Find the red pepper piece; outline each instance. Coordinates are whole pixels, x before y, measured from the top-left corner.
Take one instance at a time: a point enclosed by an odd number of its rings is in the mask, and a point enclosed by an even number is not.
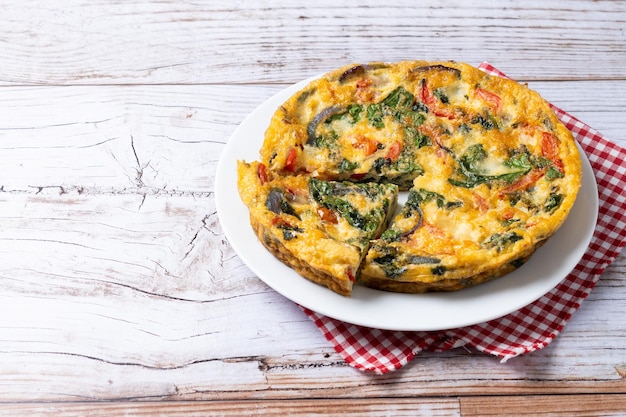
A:
[[[352,268],[348,267],[347,269],[346,267],[346,273],[350,282],[355,283],[356,281],[356,279],[352,271]]]
[[[428,88],[426,80],[423,80],[421,84],[421,88],[420,95],[421,101],[428,106],[435,104],[435,98],[430,89]]]
[[[517,191],[526,189],[535,184],[545,173],[546,169],[537,169],[531,171],[527,174],[523,176],[510,185],[506,187],[501,190],[500,195],[504,195],[512,193]]]
[[[257,173],[262,185],[268,182],[267,170],[266,166],[262,163],[260,163],[258,167],[258,173]]]
[[[481,88],[476,88],[475,92],[475,96],[487,102],[490,107],[495,111],[497,111],[500,109],[502,100],[498,95],[489,91],[485,90]]]
[[[362,180],[368,174],[366,173],[355,173],[350,176],[351,179],[358,181]]]
[[[287,171],[291,172],[295,172],[296,164],[297,152],[295,148],[291,148],[288,153],[285,164],[284,169]]]
[[[457,117],[457,113],[453,109],[449,109],[439,106],[434,95],[428,86],[426,80],[423,80],[421,84],[420,97],[422,102],[428,106],[430,111],[436,116],[446,118],[451,120]]]
[[[562,162],[560,158],[558,158],[559,148],[559,142],[557,137],[553,134],[549,132],[543,132],[542,137],[542,155],[551,161],[560,172],[563,173],[564,167]]]

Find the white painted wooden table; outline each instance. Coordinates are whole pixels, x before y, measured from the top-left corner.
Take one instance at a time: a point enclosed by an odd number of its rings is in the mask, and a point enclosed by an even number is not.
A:
[[[626,3],[621,1],[345,1],[320,0],[303,5],[283,0],[198,1],[4,1],[0,14],[0,415],[309,415],[418,415],[486,416],[501,415],[624,415],[626,408],[626,252],[613,263],[558,339],[544,350],[500,364],[498,359],[465,349],[422,354],[401,370],[381,377],[362,373],[346,365],[298,308],[266,286],[237,257],[223,234],[215,210],[214,179],[219,156],[234,129],[250,111],[285,86],[343,64],[376,60],[451,59],[475,64],[487,60],[515,79],[527,82],[546,98],[602,132],[606,138],[626,147]]]

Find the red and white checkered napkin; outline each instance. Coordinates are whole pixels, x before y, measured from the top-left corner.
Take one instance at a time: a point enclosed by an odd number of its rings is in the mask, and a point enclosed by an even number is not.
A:
[[[355,368],[382,374],[398,369],[409,362],[415,355],[424,350],[441,351],[466,345],[501,358],[503,362],[513,357],[545,347],[560,333],[570,318],[589,294],[603,271],[619,254],[626,241],[626,150],[606,140],[596,131],[559,108],[552,107],[559,118],[572,132],[589,159],[597,181],[599,196],[599,213],[597,225],[589,247],[579,263],[563,281],[541,298],[517,311],[500,318],[484,323],[455,329],[438,331],[391,331],[368,328],[342,322],[302,308],[347,362]],[[491,75],[506,76],[489,64],[485,62],[478,67]]]

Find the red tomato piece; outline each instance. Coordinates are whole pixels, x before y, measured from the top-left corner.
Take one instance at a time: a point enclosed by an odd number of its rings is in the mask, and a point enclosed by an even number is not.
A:
[[[283,219],[279,217],[274,217],[271,222],[272,227],[273,226],[284,227],[292,227],[292,225]]]
[[[333,224],[337,224],[338,220],[336,212],[333,211],[324,207],[320,207],[317,209],[317,213],[322,220]]]
[[[456,111],[449,109],[440,108],[438,109],[434,109],[433,112],[436,116],[446,118],[450,120],[455,119],[457,115]]]
[[[371,100],[373,96],[373,90],[369,87],[373,84],[373,80],[369,78],[361,78],[356,84],[356,89],[355,96],[359,102],[367,102]]]
[[[503,214],[502,216],[504,220],[511,220],[515,214],[513,210],[506,210]]]
[[[393,162],[397,161],[401,153],[402,149],[402,145],[400,142],[396,141],[390,147],[387,153],[386,158],[391,160]]]
[[[490,207],[486,199],[479,194],[477,193],[473,193],[474,200],[479,209],[479,210],[482,214],[486,213],[489,209]]]
[[[366,156],[369,156],[376,152],[378,149],[379,142],[363,135],[358,135],[355,142],[352,145],[354,148],[362,150]]]

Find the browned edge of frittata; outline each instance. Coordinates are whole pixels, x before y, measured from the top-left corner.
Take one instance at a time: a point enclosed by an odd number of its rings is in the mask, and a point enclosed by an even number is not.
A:
[[[305,262],[292,255],[290,251],[277,239],[272,238],[270,232],[266,233],[266,229],[261,223],[250,215],[250,223],[260,242],[279,260],[296,271],[300,275],[311,281],[324,286],[341,295],[346,296],[350,296],[352,291],[353,284],[349,279],[339,280],[335,277],[325,272],[314,268]]]
[[[548,240],[546,239],[530,247],[519,256],[515,262],[508,262],[500,267],[493,270],[489,270],[462,278],[444,278],[440,280],[432,282],[424,282],[418,281],[410,282],[394,281],[387,278],[383,279],[372,277],[362,277],[359,284],[373,289],[385,291],[403,293],[411,293],[416,294],[434,292],[447,292],[456,291],[475,286],[496,279],[512,272],[520,267],[529,260],[536,250]]]

